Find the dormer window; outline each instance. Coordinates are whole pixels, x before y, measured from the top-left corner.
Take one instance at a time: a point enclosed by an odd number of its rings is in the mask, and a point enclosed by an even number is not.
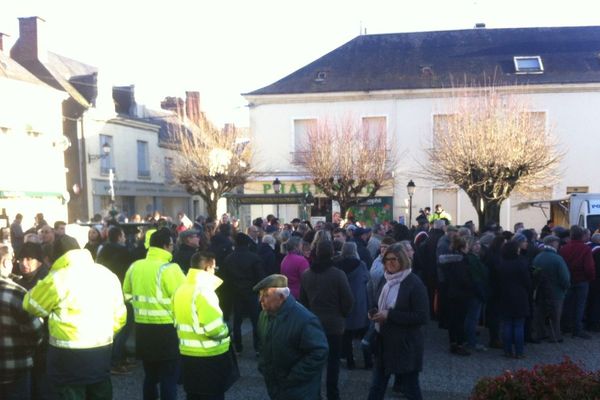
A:
[[[542,74],[544,71],[543,64],[540,56],[514,56],[514,62],[516,74]]]

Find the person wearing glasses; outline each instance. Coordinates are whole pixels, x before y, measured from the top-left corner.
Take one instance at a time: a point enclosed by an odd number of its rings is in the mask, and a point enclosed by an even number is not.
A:
[[[384,398],[391,374],[395,374],[405,397],[411,400],[421,400],[422,396],[419,383],[419,374],[422,369],[424,349],[424,335],[423,328],[429,318],[429,302],[426,288],[418,276],[412,272],[411,261],[402,244],[397,243],[388,247],[383,256],[384,276],[377,285],[378,300],[376,309],[369,310],[369,318],[375,323],[376,337],[371,346],[375,355],[375,362],[368,400],[380,400]]]

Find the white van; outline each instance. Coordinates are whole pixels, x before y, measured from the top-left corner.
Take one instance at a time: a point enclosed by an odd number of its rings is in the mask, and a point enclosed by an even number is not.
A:
[[[539,207],[547,218],[545,219],[550,219],[558,226],[568,227],[575,225],[590,229],[592,233],[600,228],[600,193],[573,193],[567,197],[559,199],[530,201],[520,203],[518,206],[520,209],[528,207]],[[549,216],[546,212],[549,211]]]

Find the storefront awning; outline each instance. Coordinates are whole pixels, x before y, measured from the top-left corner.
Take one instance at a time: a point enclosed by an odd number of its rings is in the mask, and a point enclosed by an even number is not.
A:
[[[234,201],[239,205],[252,205],[275,204],[311,204],[315,200],[310,192],[308,193],[286,194],[245,194],[225,193],[223,197]]]

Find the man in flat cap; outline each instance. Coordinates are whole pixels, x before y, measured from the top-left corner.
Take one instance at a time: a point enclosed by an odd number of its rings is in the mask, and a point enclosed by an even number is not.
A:
[[[299,303],[290,293],[287,283],[287,276],[274,274],[268,276],[255,285],[253,290],[259,293],[259,298],[262,309],[259,319],[258,328],[260,348],[258,367],[259,371],[263,374],[270,398],[274,400],[313,400],[320,399],[321,374],[324,365],[327,361],[328,349],[327,340],[318,318]]]

